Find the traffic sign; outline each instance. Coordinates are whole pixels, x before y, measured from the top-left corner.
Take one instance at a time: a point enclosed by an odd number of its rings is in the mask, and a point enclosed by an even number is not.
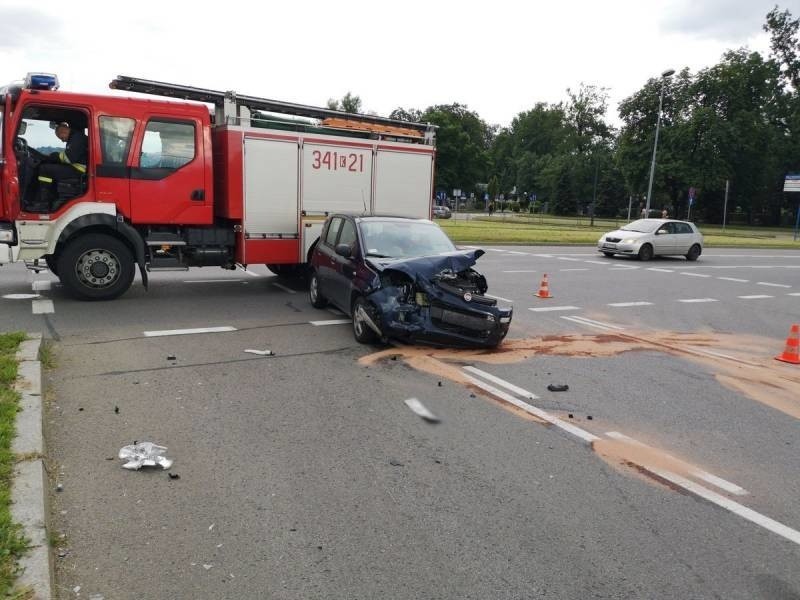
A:
[[[783,190],[785,192],[800,192],[800,174],[786,174],[785,179]]]

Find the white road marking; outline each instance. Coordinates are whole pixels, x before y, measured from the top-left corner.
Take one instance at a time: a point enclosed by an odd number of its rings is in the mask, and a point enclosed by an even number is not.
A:
[[[50,290],[52,285],[52,281],[48,280],[39,280],[32,282],[32,291],[46,291]]]
[[[298,292],[286,286],[276,282],[273,282],[272,285],[290,294],[295,294]]]
[[[268,349],[264,350],[252,349],[245,349],[244,352],[261,356],[274,356],[274,352]]]
[[[432,423],[437,423],[441,420],[435,415],[420,401],[416,398],[409,398],[403,402],[418,416]]]
[[[749,282],[749,280],[745,279],[736,278],[728,277],[717,277],[717,279],[736,282],[745,283]]]
[[[701,303],[718,302],[718,300],[713,298],[696,298],[692,299],[679,299],[678,302],[685,303]]]
[[[786,295],[791,296],[800,296],[800,293],[789,293]]]
[[[591,269],[585,268],[569,268],[565,269],[560,269],[559,272],[569,272],[584,271],[588,271]]]
[[[463,369],[473,374],[477,375],[510,391],[518,395],[526,398],[530,400],[537,400],[539,397],[532,393],[500,378],[473,366],[465,366]]]
[[[54,313],[54,305],[52,300],[46,299],[32,300],[32,314],[45,314]]]
[[[322,326],[335,325],[348,324],[352,322],[348,319],[337,319],[333,320],[326,320],[310,321],[309,323],[313,326]]]
[[[686,272],[680,272],[681,275],[690,276],[696,277],[707,278],[711,277],[711,275],[698,273]]]
[[[509,254],[520,255],[527,255],[530,253],[525,252],[515,251],[508,251]]]
[[[237,331],[236,327],[226,326],[221,326],[219,327],[195,328],[168,330],[164,330],[146,331],[142,333],[146,337],[159,337],[166,336],[185,335],[209,333],[215,333]]]
[[[485,249],[489,251],[500,252],[508,252],[504,249],[492,248],[487,248]]]
[[[791,288],[792,286],[790,285],[773,283],[765,282],[757,282],[757,285],[767,286],[772,287],[787,288]]]
[[[618,271],[625,270],[633,270],[641,268],[637,266],[627,266],[621,265],[619,266],[614,266],[609,269],[610,270]]]
[[[686,478],[666,470],[654,469],[647,467],[647,469],[663,479],[681,487],[697,496],[721,507],[788,540],[800,545],[800,532],[723,496],[696,483]]]
[[[655,272],[672,273],[674,272],[674,270],[662,268],[656,268],[650,267],[652,268],[647,268],[646,270]]]
[[[694,468],[690,471],[692,475],[729,493],[740,496],[748,494],[748,491],[738,485],[698,468]],[[605,434],[612,439],[624,441],[641,447],[650,448],[645,444],[619,432],[612,431]],[[666,457],[673,460],[678,460],[668,454],[660,451]]]
[[[553,258],[554,255],[550,254],[543,254],[539,253],[541,254],[534,254],[534,256],[542,258]]]
[[[208,279],[204,280],[186,280],[182,283],[192,284],[199,283],[218,283],[239,282],[243,281],[240,279]]]
[[[772,298],[775,296],[767,295],[746,295],[742,296],[738,296],[738,298],[743,299],[765,299]]]
[[[538,271],[532,270],[506,270],[501,272],[505,273],[535,273]]]
[[[583,317],[577,316],[562,316],[561,318],[578,324],[580,325],[597,328],[606,331],[621,331],[625,328],[613,324],[597,321]]]
[[[489,294],[484,294],[484,296],[490,298],[502,301],[504,302],[513,303],[513,300]]]
[[[580,307],[574,306],[551,306],[549,307],[528,308],[530,311],[537,312],[544,312],[563,311],[580,310]]]
[[[581,259],[572,258],[559,256],[559,257],[556,258],[559,260],[575,262],[581,262]]]
[[[589,444],[601,438],[589,432],[560,419],[543,410],[529,404],[505,392],[467,374],[467,379],[474,385],[494,396],[511,404],[547,422],[580,439],[585,443]]]
[[[635,301],[633,302],[629,302],[611,303],[606,306],[613,307],[626,307],[645,306],[649,306],[654,304],[646,301]]]
[[[41,296],[38,294],[29,294],[26,293],[22,294],[6,294],[1,297],[5,299],[16,300],[30,300],[35,299]]]
[[[587,260],[582,261],[589,264],[604,265],[604,266],[609,264],[609,262],[607,261],[601,261]]]
[[[478,246],[468,245],[462,245],[461,248],[470,249],[479,249],[479,247]]]

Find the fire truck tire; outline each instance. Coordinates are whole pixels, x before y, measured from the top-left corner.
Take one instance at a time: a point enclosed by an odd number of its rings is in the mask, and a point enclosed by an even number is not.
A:
[[[46,255],[45,260],[48,268],[52,274],[58,277],[57,260],[56,255]]]
[[[289,279],[298,278],[302,278],[305,273],[305,265],[299,264],[267,264],[266,267],[273,273],[281,277]]]
[[[110,235],[99,233],[90,233],[76,238],[68,243],[59,256],[57,263],[57,268],[62,283],[70,295],[83,300],[108,300],[118,297],[128,290],[133,280],[135,272],[135,265],[132,252],[126,244],[117,238]]]

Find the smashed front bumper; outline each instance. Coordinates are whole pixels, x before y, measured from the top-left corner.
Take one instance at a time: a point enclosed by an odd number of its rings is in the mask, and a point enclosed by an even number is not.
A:
[[[447,292],[431,284],[422,291],[415,292],[412,298],[404,294],[404,290],[396,287],[387,287],[374,292],[369,298],[377,310],[377,315],[383,335],[412,343],[421,342],[438,345],[466,347],[495,347],[506,337],[512,319],[513,311],[511,307],[498,307],[495,300],[476,294],[468,294],[469,300],[465,300],[463,296]]]

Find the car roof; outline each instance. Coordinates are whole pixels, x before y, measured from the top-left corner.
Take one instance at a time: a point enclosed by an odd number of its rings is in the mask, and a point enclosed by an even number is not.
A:
[[[369,215],[359,214],[335,213],[330,216],[331,218],[336,217],[346,217],[351,218],[358,222],[382,221],[385,222],[389,221],[398,222],[416,222],[430,224],[434,223],[428,219],[390,215]]]
[[[644,219],[637,219],[640,221],[649,221],[654,223],[658,223],[662,224],[672,222],[685,223],[689,224],[693,224],[692,222],[675,219],[671,219],[669,218],[665,219],[661,218],[646,218]]]

